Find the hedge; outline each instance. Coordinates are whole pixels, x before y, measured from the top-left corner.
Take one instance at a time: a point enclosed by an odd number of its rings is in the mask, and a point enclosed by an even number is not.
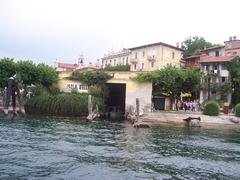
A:
[[[60,93],[62,94],[44,96],[42,95],[36,96],[32,98],[26,103],[25,108],[27,113],[32,114],[40,114],[51,115],[70,116],[82,116],[87,114],[88,112],[88,108],[87,110],[88,104],[88,96],[87,94],[73,93]],[[94,97],[94,104],[99,106],[100,111],[104,111],[105,107],[104,100],[101,98]]]
[[[239,103],[235,106],[234,110],[235,108],[235,115],[238,117],[240,117],[240,103]]]
[[[207,101],[204,105],[203,110],[203,114],[211,116],[218,116],[220,111],[220,109],[219,104],[215,101]]]
[[[106,66],[104,69],[104,70],[109,71],[130,71],[130,65],[118,65],[116,66]]]

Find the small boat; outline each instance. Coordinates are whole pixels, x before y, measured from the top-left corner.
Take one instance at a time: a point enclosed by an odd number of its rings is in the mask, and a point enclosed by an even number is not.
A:
[[[107,117],[112,121],[121,121],[123,118],[123,112],[120,107],[114,106],[110,107],[109,108],[109,109],[107,113]]]
[[[239,123],[239,120],[235,118],[230,118],[229,120],[234,123],[236,124]]]

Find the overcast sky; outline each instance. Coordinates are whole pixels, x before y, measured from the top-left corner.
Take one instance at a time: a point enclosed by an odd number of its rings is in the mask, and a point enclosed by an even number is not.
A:
[[[198,35],[214,43],[222,43],[231,36],[240,37],[240,0],[132,0],[0,0],[0,58],[5,57],[12,57],[16,59],[28,59],[32,60],[36,63],[43,62],[52,65],[56,59],[62,62],[76,63],[78,58],[81,53],[86,57],[86,63],[95,61],[111,50],[117,51],[125,47],[127,48],[161,41],[162,42],[174,45],[188,37]]]

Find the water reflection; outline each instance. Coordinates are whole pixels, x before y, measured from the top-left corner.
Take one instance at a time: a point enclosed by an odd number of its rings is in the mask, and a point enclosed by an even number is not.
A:
[[[134,129],[129,123],[111,123],[106,121],[87,123],[78,119],[45,117],[47,118],[35,117],[30,117],[27,119],[16,119],[12,120],[1,117],[0,126],[0,179],[4,179],[8,178],[13,179],[20,178],[39,179],[43,178],[54,179],[156,179],[167,179],[172,178],[177,179],[196,178],[207,179],[240,179],[240,134],[238,129],[217,129],[189,128],[169,126],[156,126],[146,129]]]

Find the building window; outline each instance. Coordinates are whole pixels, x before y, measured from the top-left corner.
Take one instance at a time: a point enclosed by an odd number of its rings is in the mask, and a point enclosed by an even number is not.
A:
[[[144,68],[144,63],[142,63],[142,71]]]
[[[126,57],[126,63],[128,66],[128,57]]]
[[[116,59],[114,59],[114,67],[116,64]]]
[[[137,51],[135,54],[135,59],[137,59]]]
[[[218,65],[214,65],[214,70],[218,70]]]
[[[207,65],[205,65],[204,68],[207,72],[209,70],[209,66]]]
[[[226,82],[226,77],[221,77],[221,81],[222,83]]]
[[[151,62],[151,67],[154,67],[154,62]]]
[[[175,54],[176,53],[172,52],[172,59],[175,59]]]
[[[236,52],[232,52],[233,55],[236,55],[238,53]]]
[[[136,71],[136,64],[134,64],[134,68]]]
[[[216,51],[215,54],[215,56],[219,56],[219,51]]]
[[[144,50],[142,55],[144,58],[145,54],[145,53]]]
[[[110,60],[110,66],[112,64],[112,60]]]
[[[224,64],[222,64],[221,67],[222,70],[226,70],[226,66],[225,68]]]

